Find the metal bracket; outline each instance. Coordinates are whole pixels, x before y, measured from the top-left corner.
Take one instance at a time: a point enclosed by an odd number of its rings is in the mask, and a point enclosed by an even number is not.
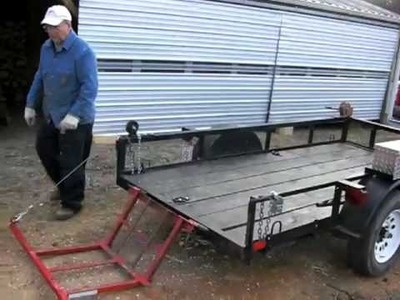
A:
[[[340,180],[337,184],[341,186],[341,188],[345,189],[349,187],[353,189],[360,190],[364,190],[365,188],[365,186],[360,184],[359,183],[347,180]]]
[[[333,206],[334,201],[332,200],[325,200],[327,201],[320,202],[316,204],[316,207],[322,208],[323,207],[329,207]],[[346,202],[344,201],[342,201],[341,200],[340,205],[342,205]]]
[[[174,198],[171,200],[175,203],[179,204],[188,202],[190,199],[189,197],[185,196],[180,196],[175,198]]]
[[[355,232],[348,229],[341,225],[338,225],[334,227],[333,230],[347,237],[351,237],[354,238],[359,239],[361,238],[361,234],[355,233]]]
[[[272,191],[271,194],[272,200],[271,198],[270,205],[270,216],[273,216],[282,213],[283,211],[284,198],[274,191]]]
[[[79,293],[70,294],[68,300],[74,300],[72,299],[83,300],[93,300],[97,299],[98,293],[97,289],[92,291],[78,292]]]

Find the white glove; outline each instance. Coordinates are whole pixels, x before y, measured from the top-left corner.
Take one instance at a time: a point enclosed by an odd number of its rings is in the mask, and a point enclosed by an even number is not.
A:
[[[25,107],[24,116],[26,122],[28,126],[33,126],[35,124],[36,118],[36,111],[34,109],[27,107]]]
[[[69,114],[67,114],[61,122],[59,126],[59,127],[61,134],[63,134],[68,130],[73,130],[77,129],[79,121],[79,118],[76,117]]]

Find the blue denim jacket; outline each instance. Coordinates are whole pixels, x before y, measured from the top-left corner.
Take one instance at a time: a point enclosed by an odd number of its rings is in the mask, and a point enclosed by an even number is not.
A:
[[[95,100],[98,88],[97,65],[95,54],[87,43],[77,36],[75,32],[71,31],[63,44],[62,48],[56,51],[54,44],[51,40],[47,40],[42,46],[40,56],[40,62],[29,92],[27,98],[26,107],[35,108],[42,100],[42,108],[44,116],[49,122],[51,119],[56,127],[68,113],[79,118],[81,124],[93,123],[95,118]]]

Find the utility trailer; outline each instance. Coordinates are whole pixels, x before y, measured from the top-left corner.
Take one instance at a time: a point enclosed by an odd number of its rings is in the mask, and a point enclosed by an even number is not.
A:
[[[26,238],[20,226],[23,217],[34,205],[10,220],[9,228],[59,299],[93,299],[100,293],[117,291],[149,284],[172,244],[181,232],[190,233],[196,229],[207,235],[219,246],[249,263],[254,254],[265,252],[278,245],[312,233],[321,229],[328,230],[337,236],[348,240],[348,265],[359,273],[369,276],[379,276],[388,271],[395,261],[400,243],[400,201],[399,182],[400,148],[396,141],[400,139],[399,129],[368,121],[351,118],[335,118],[315,121],[208,129],[183,128],[175,132],[141,135],[136,121],[129,121],[126,127],[127,133],[116,140],[117,164],[116,183],[128,191],[128,200],[111,233],[99,241],[81,245],[36,249]],[[65,287],[56,277],[58,273],[110,266],[121,268],[129,279],[90,287],[81,279],[82,287]],[[46,263],[47,257],[102,251],[107,259],[79,263],[75,262],[52,266]],[[393,141],[395,150],[380,147],[382,141]],[[379,146],[383,151],[381,156],[376,156]],[[279,133],[294,131],[288,136]]]
[[[348,239],[348,264],[359,273],[371,276],[379,276],[386,272],[394,263],[400,243],[400,193],[398,189],[400,182],[390,174],[373,169],[374,147],[378,136],[382,141],[400,139],[400,130],[373,122],[352,118],[336,118],[316,121],[198,130],[185,128],[180,132],[138,135],[138,123],[132,121],[127,124],[128,135],[119,137],[116,147],[118,159],[117,184],[126,189],[138,188],[149,198],[208,233],[228,249],[237,253],[248,263],[256,251],[267,251],[277,245],[309,234],[321,229],[331,230],[337,237]],[[180,140],[195,147],[187,151],[183,161],[155,166],[148,165],[143,161],[148,143],[158,142],[156,147],[162,149],[162,143],[169,140]],[[293,134],[292,140],[296,144],[282,145],[275,133],[283,128],[294,128],[303,133],[300,137]],[[213,143],[203,146],[210,136],[217,137]],[[355,127],[359,130],[350,136],[350,130]],[[278,146],[272,145],[275,136]]]

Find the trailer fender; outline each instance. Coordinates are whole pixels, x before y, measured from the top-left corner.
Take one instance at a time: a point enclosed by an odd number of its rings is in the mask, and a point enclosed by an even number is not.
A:
[[[387,182],[386,186],[383,182],[377,182],[379,183],[374,187],[378,189],[377,198],[374,198],[374,205],[370,206],[371,210],[365,210],[368,214],[366,220],[362,223],[363,227],[360,235],[356,238],[349,237],[347,247],[347,261],[349,266],[355,271],[360,274],[368,276],[380,276],[386,273],[394,264],[399,256],[400,242],[400,191],[398,190],[399,182]]]
[[[391,195],[395,190],[399,190],[400,186],[400,181],[391,181],[379,179],[375,179],[377,180],[374,187],[373,187],[375,192],[376,190],[376,195],[372,195],[376,197],[375,201],[372,203],[375,203],[372,208],[371,212],[368,217],[365,227],[366,228],[370,225],[373,220],[385,203],[390,200],[391,196]]]
[[[344,203],[339,219],[339,224],[348,230],[357,234],[362,237],[365,232],[379,211],[379,210],[385,203],[389,199],[392,192],[400,187],[400,181],[395,181],[395,182],[378,178],[367,179],[365,184],[368,195],[368,199],[364,205],[357,205],[347,202]]]

